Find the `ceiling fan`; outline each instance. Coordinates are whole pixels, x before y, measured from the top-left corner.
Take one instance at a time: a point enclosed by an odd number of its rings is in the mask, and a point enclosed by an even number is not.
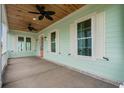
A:
[[[31,26],[31,23],[29,23],[27,29],[29,30],[27,31],[33,32],[37,32],[37,28],[36,30],[35,28]]]
[[[39,12],[33,12],[29,11],[29,13],[35,14],[39,14],[40,16],[37,18],[40,20],[42,20],[44,17],[47,18],[47,19],[52,21],[54,19],[50,16],[55,14],[55,12],[53,11],[46,11],[44,6],[37,5],[35,6],[36,8]]]

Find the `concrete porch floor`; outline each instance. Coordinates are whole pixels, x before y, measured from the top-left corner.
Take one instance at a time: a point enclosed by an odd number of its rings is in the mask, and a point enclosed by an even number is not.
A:
[[[6,88],[111,88],[118,87],[113,85],[112,84],[106,83],[102,81],[98,80],[88,76],[75,71],[73,71],[65,67],[57,65],[53,63],[48,62],[44,60],[42,60],[36,57],[27,57],[23,58],[9,59],[8,65],[5,71],[3,78],[4,78],[3,83],[3,87]]]

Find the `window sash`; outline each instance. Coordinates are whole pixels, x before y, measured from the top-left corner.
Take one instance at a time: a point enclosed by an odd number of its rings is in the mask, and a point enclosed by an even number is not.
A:
[[[51,43],[51,52],[56,52],[56,43]]]
[[[31,38],[26,37],[26,42],[31,42]]]
[[[18,51],[20,52],[24,51],[24,37],[20,36],[18,36]]]
[[[24,42],[24,37],[20,37],[19,35],[18,40],[18,42]]]
[[[87,39],[82,39],[78,40],[78,55],[89,56],[93,55],[92,54],[92,45],[91,47],[92,43],[92,41],[91,43],[92,38],[89,38]],[[90,41],[90,42],[89,43],[89,41]],[[80,43],[79,44],[79,42],[80,42]]]
[[[26,37],[26,51],[31,51],[31,38],[30,37]]]
[[[50,40],[51,38],[50,42],[51,40],[50,44],[51,42],[51,52],[56,52],[56,32],[53,32],[49,35],[51,36]]]
[[[79,23],[77,23],[77,54],[83,56],[92,56],[92,34],[91,36],[92,32],[91,30],[93,29],[91,29],[92,25],[91,22],[92,24],[92,20],[90,19],[86,19],[88,20],[85,20]],[[87,23],[85,26],[85,21]],[[89,25],[88,23],[89,20]]]

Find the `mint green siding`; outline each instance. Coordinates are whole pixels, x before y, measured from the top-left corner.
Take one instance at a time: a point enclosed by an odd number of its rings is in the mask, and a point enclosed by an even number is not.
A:
[[[123,11],[123,5],[90,5],[90,6],[81,11],[79,10],[73,15],[66,19],[59,22],[52,26],[45,29],[38,34],[43,34],[48,37],[48,33],[52,30],[57,29],[59,30],[60,37],[59,35],[60,46],[60,50],[61,54],[52,54],[48,52],[48,43],[47,39],[44,43],[44,50],[45,54],[44,58],[53,61],[55,61],[62,64],[76,68],[87,72],[92,73],[98,76],[115,81],[124,81],[124,28],[123,30],[124,26],[123,20],[124,22]],[[105,13],[105,55],[111,60],[107,61],[101,60],[91,61],[78,59],[74,57],[68,55],[70,52],[70,38],[69,27],[71,23],[72,23],[79,18],[87,15],[94,12],[101,12],[104,11]],[[37,48],[37,51],[39,51],[39,48]],[[38,44],[37,47],[39,46]]]
[[[9,58],[21,57],[30,56],[36,56],[36,34],[34,33],[24,32],[10,31],[8,34],[8,54]],[[27,50],[20,52],[19,53],[17,49],[18,43],[18,38],[17,40],[18,36],[27,37],[31,37],[32,41],[31,44],[32,50],[30,51],[25,51]],[[26,47],[26,44],[24,44],[24,47]]]

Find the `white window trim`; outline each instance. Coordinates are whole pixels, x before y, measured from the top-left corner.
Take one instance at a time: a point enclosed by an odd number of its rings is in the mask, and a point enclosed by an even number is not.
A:
[[[102,59],[103,61],[103,58],[97,57],[98,55],[96,52],[97,47],[98,49],[98,45],[96,46],[96,31],[99,30],[103,30],[104,31],[103,35],[104,33],[104,37],[102,39],[104,38],[103,43],[104,43],[102,48],[104,48],[103,51],[102,56],[105,56],[105,30],[104,32],[105,28],[105,18],[103,19],[101,20],[104,21],[104,25],[102,27],[98,27],[95,25],[98,25],[99,21],[98,19],[97,21],[97,16],[98,18],[99,12],[98,15],[97,14],[96,12],[95,12],[91,14],[78,19],[74,22],[74,34],[72,35],[75,35],[70,37],[74,37],[73,44],[74,51],[72,55],[71,53],[71,55],[77,58],[82,60],[86,60],[95,61],[100,59],[101,60]],[[91,19],[92,20],[91,23],[92,24],[91,27],[92,43],[92,56],[88,56],[78,55],[77,52],[77,23],[79,23],[88,19]],[[106,13],[102,12],[100,14],[103,13],[104,14]],[[103,16],[105,17],[105,15]],[[98,40],[97,42],[98,44]]]
[[[60,45],[59,40],[59,30],[55,29],[51,31],[47,34],[49,34],[49,38],[48,42],[49,46],[49,53],[51,54],[55,54],[56,56],[59,52],[59,45],[60,47],[59,43]],[[55,32],[56,34],[56,41],[55,39],[56,45],[56,52],[52,52],[51,49],[51,33],[52,33]]]
[[[90,60],[88,59],[94,59],[94,35],[95,23],[94,18],[95,20],[95,14],[97,13],[92,13],[94,14],[91,14],[87,16],[80,18],[79,19],[75,21],[75,36],[76,34],[75,40],[76,38],[75,43],[75,55],[74,53],[75,57],[86,59]],[[91,56],[87,56],[79,55],[77,53],[77,24],[86,20],[88,19],[91,19],[91,31],[92,45],[92,55]]]
[[[107,56],[105,55],[105,40],[106,38],[105,38],[105,12],[101,12],[96,15],[96,23],[97,23],[97,27],[96,27],[97,35],[99,31],[102,31],[102,33],[101,32],[99,36],[101,35],[101,37],[98,40],[101,39],[103,43],[99,45],[102,45],[102,46],[98,46],[98,45],[96,45],[95,49],[99,49],[100,51],[99,55],[98,53],[95,55],[97,60],[104,60],[105,61],[105,59],[102,58]],[[95,41],[98,42],[98,41]],[[98,37],[97,37],[98,38]],[[97,40],[97,39],[96,40]],[[99,43],[100,43],[100,42]],[[97,43],[96,44],[97,44]],[[102,51],[101,51],[102,50]]]

